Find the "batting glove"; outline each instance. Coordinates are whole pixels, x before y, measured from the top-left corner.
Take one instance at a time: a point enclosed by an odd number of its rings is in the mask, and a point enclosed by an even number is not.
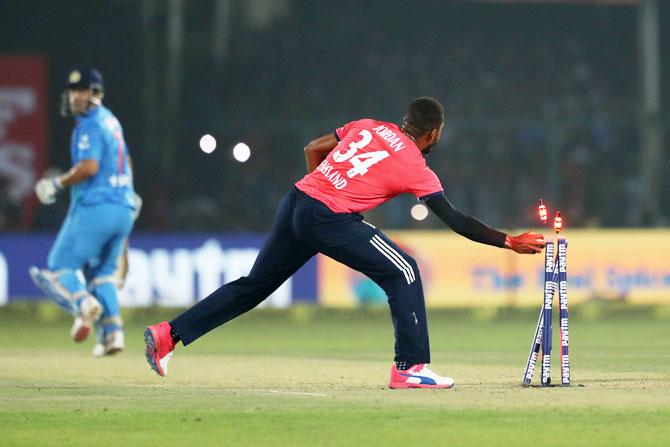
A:
[[[53,204],[56,200],[56,196],[59,191],[63,189],[60,181],[57,176],[53,178],[44,178],[39,180],[35,185],[35,193],[38,199],[42,204],[47,205]]]
[[[505,242],[505,247],[522,254],[532,254],[541,252],[545,244],[544,237],[542,234],[534,233],[529,231],[517,236],[507,236]]]

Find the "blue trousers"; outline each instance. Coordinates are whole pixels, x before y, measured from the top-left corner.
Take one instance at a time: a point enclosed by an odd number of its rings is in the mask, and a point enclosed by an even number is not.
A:
[[[314,255],[319,252],[366,275],[382,287],[388,297],[395,334],[395,360],[416,363],[430,363],[429,341],[423,291],[417,263],[379,230],[364,221],[359,213],[334,213],[322,203],[308,196],[294,187],[283,199],[277,211],[273,227],[248,275],[226,284],[178,316],[170,323],[186,346],[206,333],[256,306],[265,299]]]
[[[92,206],[73,204],[70,208],[48,257],[47,264],[49,271],[60,271],[59,282],[73,294],[87,289],[81,272],[86,268],[91,291],[101,303],[103,307],[102,322],[111,321],[109,330],[120,325],[118,318],[120,311],[118,302],[117,289],[112,278],[118,266],[118,259],[124,244],[132,229],[133,223],[132,208],[117,204],[103,204]]]

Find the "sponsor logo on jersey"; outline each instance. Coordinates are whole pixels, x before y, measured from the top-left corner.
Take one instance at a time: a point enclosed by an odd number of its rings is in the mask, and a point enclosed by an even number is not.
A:
[[[132,177],[126,174],[120,174],[116,175],[117,174],[110,176],[108,180],[109,180],[111,186],[114,187],[124,187],[128,186],[132,184]]]
[[[81,135],[77,144],[78,149],[81,150],[86,150],[90,148],[90,140],[88,134],[83,134]]]

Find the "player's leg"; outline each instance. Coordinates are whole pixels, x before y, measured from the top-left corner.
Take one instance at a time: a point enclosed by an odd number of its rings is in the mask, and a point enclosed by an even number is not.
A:
[[[53,270],[47,269],[41,269],[33,265],[29,270],[31,278],[37,287],[49,298],[62,309],[73,316],[77,315],[79,311],[79,305],[80,299],[86,296],[85,283],[83,276],[79,270],[66,268]]]
[[[74,316],[78,311],[76,302],[80,294],[85,293],[85,282],[81,273],[77,274],[77,268],[69,272],[65,269],[58,271],[54,271],[54,269],[40,269],[34,266],[29,271],[31,277],[36,286],[42,290],[51,300],[65,311]],[[56,239],[50,251],[48,259],[52,259],[57,256],[59,258],[71,258],[68,254],[70,247],[68,244],[69,240],[74,236],[72,229],[72,215],[74,208],[70,207],[67,215],[62,224]]]
[[[123,330],[123,322],[120,316],[120,309],[118,305],[118,299],[110,298],[113,294],[118,295],[118,291],[124,287],[128,271],[128,237],[124,238],[123,247],[120,254],[117,259],[117,267],[115,273],[111,276],[100,277],[100,275],[93,272],[87,278],[89,290],[99,299],[103,296],[102,300],[111,303],[116,303],[116,312],[112,309],[107,311],[108,315],[117,313],[118,317],[104,316],[96,323],[96,341],[92,353],[94,357],[98,357],[115,354],[125,349],[125,340]]]
[[[123,330],[123,322],[121,318],[118,297],[119,281],[116,275],[107,273],[114,267],[105,267],[94,270],[94,274],[89,283],[89,289],[102,305],[103,311],[100,319],[96,324],[97,335],[93,353],[95,357],[114,354],[119,352],[125,349],[125,342]],[[113,245],[118,245],[118,240],[114,240]]]
[[[120,307],[118,304],[118,291],[124,287],[129,268],[128,259],[128,238],[126,237],[123,242],[121,252],[117,259],[117,268],[113,275],[101,277],[94,273],[89,280],[89,288],[96,297],[103,297],[102,301],[110,303],[116,303],[115,309],[113,304],[109,306],[107,312],[110,315],[106,317],[104,315],[96,325],[96,343],[92,353],[94,357],[98,357],[115,354],[125,349],[125,340],[123,330],[123,322],[120,316]],[[112,298],[113,294],[117,295],[116,299]]]
[[[167,364],[171,357],[175,344],[175,339],[181,340],[184,345],[189,344],[208,332],[243,313],[252,309],[263,301],[314,255],[317,251],[296,238],[292,228],[294,197],[289,193],[281,203],[276,214],[272,231],[260,251],[249,274],[222,286],[207,297],[197,303],[170,322],[164,322],[148,327],[145,331],[145,341],[147,345],[146,355],[148,363],[161,377],[167,375]]]
[[[96,207],[95,212],[98,220],[103,220],[106,224],[101,227],[97,237],[104,241],[99,256],[99,263],[92,269],[92,273],[89,283],[89,289],[102,305],[103,311],[100,319],[96,325],[98,332],[97,342],[93,352],[94,356],[109,355],[122,351],[125,347],[122,321],[118,299],[119,280],[116,274],[122,253],[133,224],[132,211],[127,207],[109,204]]]
[[[363,240],[345,245],[321,249],[322,253],[366,275],[378,284],[386,293],[391,312],[395,334],[395,361],[405,361],[413,364],[430,363],[429,341],[424,298],[420,275],[416,261],[380,231],[370,227],[368,237]]]
[[[440,376],[429,369],[426,365],[430,360],[430,351],[423,290],[417,264],[413,258],[406,253],[379,230],[362,220],[362,216],[354,214],[340,214],[332,212],[322,204],[302,194],[302,211],[299,217],[296,231],[300,238],[319,248],[320,252],[350,267],[363,273],[380,285],[387,295],[395,331],[395,363],[391,369],[391,379],[389,384],[390,388],[450,388],[454,383],[451,378]]]
[[[426,366],[430,361],[429,342],[423,290],[416,261],[380,231],[372,231],[369,239],[341,246],[331,247],[322,250],[323,253],[367,275],[383,288],[388,297],[395,333],[395,363],[391,366],[389,388],[451,388],[454,384],[453,379],[439,375]]]
[[[78,207],[72,207],[60,230],[56,240],[49,254],[47,262],[47,269],[40,269],[31,266],[30,273],[32,278],[35,283],[53,302],[66,311],[76,317],[75,322],[79,319],[86,323],[80,328],[73,327],[71,334],[75,341],[83,341],[87,336],[91,326],[100,316],[102,309],[98,301],[87,292],[82,271],[87,259],[94,255],[95,248],[87,243],[86,229],[81,216],[82,212]]]
[[[103,309],[103,314],[100,319],[96,324],[97,335],[96,336],[96,343],[93,350],[93,356],[97,357],[115,354],[125,349],[125,341],[123,329],[123,322],[120,315],[120,309],[118,303],[117,293],[118,281],[112,276],[98,277],[92,285],[91,291],[100,302],[104,302]]]
[[[298,240],[289,231],[278,231],[276,227],[265,242],[259,253],[249,274],[229,283],[225,284],[208,296],[178,316],[170,323],[182,341],[186,345],[213,329],[238,316],[254,308],[269,296],[314,255],[316,251]]]
[[[428,363],[430,359],[428,335],[422,286],[416,262],[374,226],[364,221],[362,215],[346,213],[335,213],[322,203],[297,190],[294,194],[296,198],[294,218],[294,231],[301,241],[318,248],[320,252],[368,276],[385,290],[391,309],[396,336],[396,360],[417,363]]]

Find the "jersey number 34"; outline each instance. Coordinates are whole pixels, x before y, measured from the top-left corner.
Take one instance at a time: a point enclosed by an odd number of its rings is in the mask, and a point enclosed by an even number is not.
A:
[[[367,130],[364,129],[359,132],[360,140],[351,142],[348,150],[343,153],[340,149],[333,151],[333,160],[339,163],[349,160],[353,167],[347,171],[347,177],[352,178],[358,175],[365,175],[370,167],[388,157],[389,153],[385,150],[355,154],[360,150],[366,147],[372,140],[372,134]]]

